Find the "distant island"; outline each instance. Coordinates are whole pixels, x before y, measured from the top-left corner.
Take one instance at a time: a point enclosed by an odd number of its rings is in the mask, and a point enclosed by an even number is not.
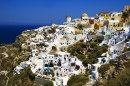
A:
[[[129,86],[130,84],[130,6],[125,6],[123,11],[119,12],[106,12],[106,11],[99,13],[93,17],[89,17],[88,13],[83,13],[80,18],[72,19],[70,15],[66,16],[66,22],[60,25],[53,23],[49,26],[42,26],[36,29],[28,30],[23,31],[18,37],[17,35],[15,42],[11,44],[1,44],[0,47],[0,86]]]

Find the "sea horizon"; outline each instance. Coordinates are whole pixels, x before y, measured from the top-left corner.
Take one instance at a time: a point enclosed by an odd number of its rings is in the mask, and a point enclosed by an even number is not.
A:
[[[20,24],[22,25],[18,24],[20,25],[0,25],[0,44],[10,44],[15,42],[17,36],[20,35],[23,31],[27,30],[36,29],[42,26],[48,26],[51,24],[46,25],[48,24],[40,25],[32,25]]]

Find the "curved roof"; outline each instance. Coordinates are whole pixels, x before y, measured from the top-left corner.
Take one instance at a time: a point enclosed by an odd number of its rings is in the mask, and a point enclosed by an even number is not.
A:
[[[85,12],[84,14],[83,12],[82,17],[88,17],[88,16]]]

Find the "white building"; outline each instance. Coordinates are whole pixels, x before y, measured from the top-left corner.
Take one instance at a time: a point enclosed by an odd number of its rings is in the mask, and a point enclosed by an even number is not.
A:
[[[111,46],[108,50],[108,56],[110,59],[114,59],[118,57],[116,56],[119,56],[123,49],[123,45],[121,44],[119,45]]]
[[[101,65],[102,64],[92,64],[92,79],[97,80],[99,76],[99,75],[98,71]]]
[[[66,16],[66,22],[69,23],[71,22],[71,17],[70,16]]]

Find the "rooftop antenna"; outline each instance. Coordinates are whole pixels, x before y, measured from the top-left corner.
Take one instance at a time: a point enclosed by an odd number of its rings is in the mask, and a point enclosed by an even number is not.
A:
[[[66,12],[66,17],[71,15],[67,13]]]
[[[51,24],[53,24],[53,18],[51,16]]]
[[[67,11],[65,17],[66,19],[68,15],[67,16]]]

